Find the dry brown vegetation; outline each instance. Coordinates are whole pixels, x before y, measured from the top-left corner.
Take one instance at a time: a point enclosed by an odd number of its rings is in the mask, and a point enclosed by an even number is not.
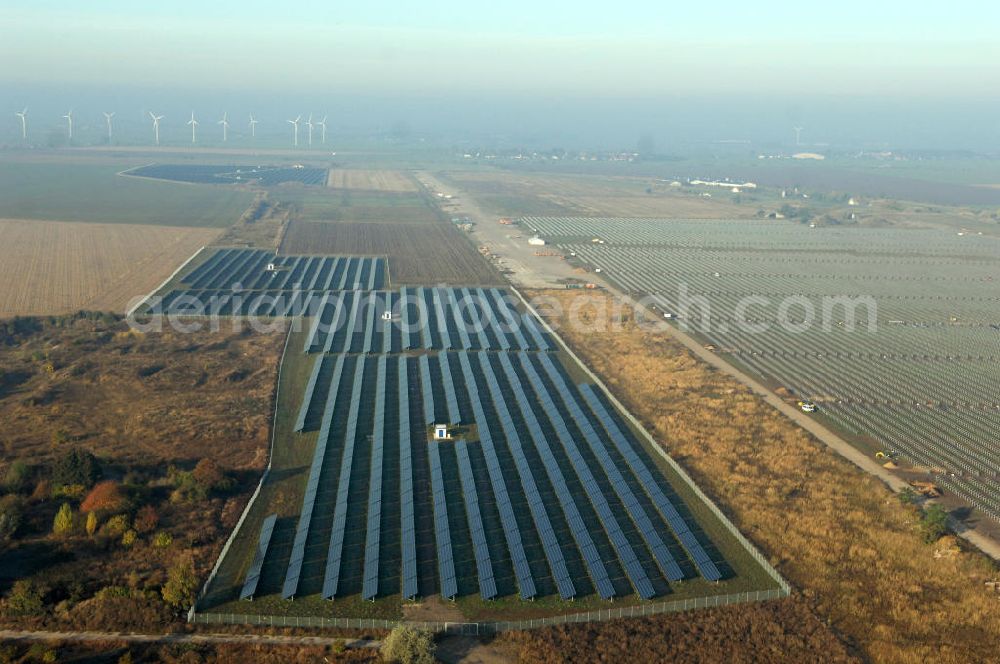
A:
[[[333,646],[309,645],[277,645],[248,642],[244,643],[130,643],[110,640],[106,642],[77,643],[41,642],[25,644],[0,645],[0,661],[25,662],[51,661],[100,662],[132,661],[137,662],[160,662],[167,664],[213,663],[218,664],[268,664],[354,662],[382,662],[376,649],[345,649]]]
[[[21,319],[0,328],[0,421],[4,422],[0,452],[0,493],[5,501],[17,501],[24,517],[12,536],[0,537],[0,616],[5,624],[63,629],[130,629],[161,630],[179,617],[159,596],[170,566],[184,555],[192,554],[198,585],[207,574],[266,462],[276,369],[284,336],[226,332],[133,334],[116,317],[83,315],[51,319]],[[96,455],[103,479],[114,481],[114,494],[128,502],[102,500],[93,533],[84,527],[87,485],[66,484],[58,479],[61,460],[74,448]],[[12,582],[26,580],[39,592],[43,607],[25,613],[11,610]],[[53,535],[53,517],[63,504],[69,504],[76,523],[62,536]]]
[[[328,177],[327,186],[332,188],[395,192],[417,192],[418,188],[412,177],[402,172],[390,170],[330,169]]]
[[[499,284],[499,276],[492,268],[474,249],[470,240],[448,222],[440,221],[425,223],[352,223],[348,222],[322,223],[294,221],[290,224],[282,242],[281,253],[290,254],[383,255],[388,257],[390,279],[394,287],[409,284]]]
[[[547,630],[506,635],[501,640],[521,645],[519,661],[525,664],[563,662],[661,662],[748,663],[821,661],[830,664],[862,661],[847,648],[800,598],[786,601],[744,606],[735,606],[649,618],[564,626]]]
[[[0,266],[0,318],[14,315],[59,314],[82,309],[124,312],[129,299],[148,293],[200,247],[213,241],[221,232],[217,229],[121,224],[108,224],[0,219],[0,236],[4,241],[6,255]]]
[[[562,335],[693,477],[798,590],[799,599],[865,657],[879,662],[951,662],[996,661],[1000,624],[1000,594],[988,591],[983,583],[1000,578],[996,564],[976,551],[959,551],[952,537],[926,545],[920,535],[918,507],[904,504],[881,483],[840,458],[731,378],[708,367],[664,334],[645,331],[626,319],[621,331],[585,332],[563,329]],[[593,644],[602,632],[597,626],[574,635]],[[568,308],[572,293],[549,292]],[[552,636],[540,631],[534,637],[540,646]],[[654,629],[649,638],[662,638]]]

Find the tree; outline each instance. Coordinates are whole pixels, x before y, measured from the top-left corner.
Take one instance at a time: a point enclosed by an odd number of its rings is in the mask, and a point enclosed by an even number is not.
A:
[[[84,499],[80,507],[80,511],[86,513],[96,512],[105,513],[118,513],[128,509],[128,499],[118,482],[108,480],[97,483]]]
[[[19,497],[15,495],[8,495],[0,499],[0,543],[10,541],[15,537],[20,526],[23,520],[23,500]]]
[[[180,557],[168,571],[168,578],[161,591],[164,601],[175,608],[186,609],[193,605],[196,598],[197,588],[197,579],[193,559],[189,553]]]
[[[935,503],[929,506],[924,512],[921,521],[921,530],[925,542],[930,543],[937,542],[947,531],[948,512],[940,505]]]
[[[86,531],[88,536],[93,536],[97,529],[98,524],[98,520],[96,512],[88,512],[86,523]]]
[[[29,465],[20,460],[15,460],[8,468],[5,474],[3,483],[8,492],[21,492],[26,490],[30,483],[31,470]]]
[[[432,634],[428,632],[414,629],[403,624],[394,628],[383,642],[380,652],[384,661],[401,664],[432,664],[436,661],[434,656],[435,648]]]
[[[5,603],[5,611],[8,615],[17,616],[28,616],[37,615],[43,612],[44,606],[41,592],[30,580],[22,579],[14,582],[12,589]]]
[[[67,451],[56,460],[52,470],[52,479],[55,484],[62,485],[81,485],[85,487],[91,487],[99,477],[101,472],[99,463],[94,455],[86,451],[74,448]]]
[[[69,503],[63,503],[56,515],[53,524],[53,533],[57,535],[65,535],[72,532],[74,525],[74,515]]]
[[[204,458],[197,463],[192,473],[193,479],[208,491],[212,491],[225,482],[227,478],[222,470],[216,462],[210,458]]]

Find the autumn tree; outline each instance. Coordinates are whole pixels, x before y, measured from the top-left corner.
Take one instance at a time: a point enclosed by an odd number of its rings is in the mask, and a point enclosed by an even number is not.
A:
[[[145,534],[155,531],[159,521],[159,516],[156,509],[151,505],[145,505],[137,511],[133,525],[136,531],[141,534]]]
[[[193,605],[196,598],[197,588],[197,579],[193,559],[189,553],[180,557],[168,571],[168,578],[161,591],[164,601],[177,609],[186,609]]]
[[[84,513],[96,512],[106,514],[118,513],[128,509],[128,499],[118,482],[107,480],[96,484],[84,499],[79,510]]]
[[[71,533],[74,526],[74,515],[69,503],[63,503],[56,515],[53,524],[53,533],[57,535],[65,535]]]

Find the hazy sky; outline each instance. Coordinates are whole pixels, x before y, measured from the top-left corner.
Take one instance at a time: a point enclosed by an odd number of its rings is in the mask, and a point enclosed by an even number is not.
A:
[[[488,3],[426,0],[408,3],[250,0],[223,2],[175,0],[155,4],[131,0],[34,0],[0,8],[0,82],[152,86],[299,92],[316,88],[354,92],[537,93],[603,96],[758,92],[781,94],[838,94],[976,97],[993,96],[1000,79],[1000,4],[959,0],[933,4],[877,0],[818,3],[758,1],[696,3],[642,2],[599,3],[508,0]]]

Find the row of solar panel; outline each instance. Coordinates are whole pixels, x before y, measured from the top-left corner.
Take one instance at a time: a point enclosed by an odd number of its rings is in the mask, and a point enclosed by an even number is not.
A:
[[[313,508],[334,409],[348,411],[338,474],[322,481],[335,483],[337,493],[325,563],[323,598],[334,598],[340,589],[348,499],[356,446],[370,439],[367,507],[352,503],[351,510],[366,509],[362,597],[370,599],[396,590],[378,587],[383,550],[382,487],[398,485],[400,504],[402,591],[406,598],[418,593],[413,446],[427,444],[440,592],[450,598],[459,592],[453,536],[467,525],[481,595],[487,599],[497,596],[497,571],[482,507],[483,500],[498,517],[520,595],[527,600],[537,595],[538,574],[549,576],[564,600],[577,596],[582,579],[574,577],[566,555],[576,551],[597,594],[607,599],[622,594],[621,578],[642,598],[658,594],[652,576],[658,569],[669,582],[686,577],[677,556],[688,557],[704,578],[717,581],[722,575],[632,442],[593,387],[573,385],[548,353],[472,353],[463,351],[415,357],[381,355],[369,358],[342,355],[317,357],[297,422],[301,431],[320,419],[320,433],[282,594],[291,598],[298,591],[306,540],[313,525]],[[459,441],[447,452],[457,472],[464,510],[448,502],[449,481],[441,464],[442,443],[427,443],[427,424],[442,420],[442,413],[454,423],[475,424],[480,444]],[[399,413],[399,482],[383,477],[387,410]],[[375,367],[374,408],[361,423],[361,401],[366,365]],[[541,544],[545,561],[530,561],[523,540],[526,531]],[[481,457],[490,486],[477,486],[472,457]],[[422,404],[413,404],[416,413],[431,404],[423,423],[410,421],[410,402],[419,393]],[[509,491],[518,486],[528,511],[517,514]],[[388,362],[398,362],[398,370],[388,377]],[[415,393],[407,389],[410,376],[415,377]],[[542,499],[551,490],[557,503]],[[620,562],[624,577],[612,572]],[[671,530],[680,546],[668,541]]]
[[[217,289],[231,290],[238,284],[243,291],[277,290],[331,291],[340,290],[374,290],[386,287],[386,266],[384,257],[280,256],[270,250],[245,249],[216,249],[204,263],[182,278],[181,283],[193,290]]]
[[[397,352],[405,349],[548,350],[553,346],[532,316],[519,314],[509,295],[500,289],[464,288],[404,288],[394,291],[328,293],[319,305],[314,301],[309,304],[319,313],[313,315],[312,327],[304,345],[304,352]]]

